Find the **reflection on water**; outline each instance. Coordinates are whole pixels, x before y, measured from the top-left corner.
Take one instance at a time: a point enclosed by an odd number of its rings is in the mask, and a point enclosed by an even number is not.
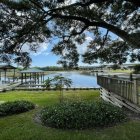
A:
[[[60,75],[60,74],[65,77],[71,79],[72,81],[73,82],[71,87],[99,87],[97,84],[97,78],[93,75],[89,75],[81,74],[77,72],[57,72],[54,74],[50,74],[45,76],[45,79],[49,78],[47,77],[52,78],[56,75]]]

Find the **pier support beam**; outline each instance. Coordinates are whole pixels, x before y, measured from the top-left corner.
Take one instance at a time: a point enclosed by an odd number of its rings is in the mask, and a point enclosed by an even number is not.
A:
[[[5,77],[4,80],[5,78],[4,83],[6,83],[6,70],[5,68],[4,73],[5,76],[3,77]]]
[[[1,80],[1,70],[0,72],[0,82]]]

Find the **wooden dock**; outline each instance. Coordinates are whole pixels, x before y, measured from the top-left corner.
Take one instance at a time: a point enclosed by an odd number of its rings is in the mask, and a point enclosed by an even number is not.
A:
[[[37,84],[25,85],[27,84],[23,85],[22,85],[15,87],[15,90],[59,90],[55,88],[51,88],[47,89],[43,86],[45,85]],[[64,90],[98,90],[101,88],[97,87],[67,87],[69,88],[65,87],[61,89]]]
[[[21,82],[16,82],[14,83],[8,84],[4,84],[0,85],[0,92],[9,91],[9,90],[13,90],[20,85],[21,85]]]
[[[101,91],[100,89],[101,97],[105,100],[111,102],[111,103],[116,105],[120,107],[122,107],[124,106],[138,113],[140,113],[140,80],[136,78],[133,78],[133,80],[127,79],[122,78],[122,80],[120,77],[106,76],[100,76],[102,75],[98,76],[97,77],[98,86],[99,84],[101,87]]]

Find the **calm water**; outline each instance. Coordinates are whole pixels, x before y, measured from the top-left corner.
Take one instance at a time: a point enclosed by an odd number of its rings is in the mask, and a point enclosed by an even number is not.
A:
[[[97,78],[95,76],[91,75],[87,75],[81,74],[77,72],[57,72],[54,74],[50,74],[45,76],[45,79],[49,78],[47,77],[51,78],[55,76],[56,75],[60,75],[60,74],[65,77],[71,79],[72,81],[73,82],[71,87],[99,87],[97,84]]]
[[[75,72],[57,72],[53,74],[50,74],[46,75],[44,79],[45,79],[49,78],[47,77],[52,78],[56,75],[61,75],[72,80],[72,84],[71,87],[90,87],[95,88],[99,87],[97,84],[97,78],[95,76],[91,75],[79,74],[81,73]],[[2,77],[0,81],[0,86],[2,86],[1,83],[2,85],[1,81],[5,79]]]

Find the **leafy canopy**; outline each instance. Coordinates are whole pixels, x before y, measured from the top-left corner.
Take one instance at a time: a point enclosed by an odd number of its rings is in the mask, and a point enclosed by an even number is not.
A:
[[[29,51],[36,52],[43,42],[50,42],[53,46],[52,50],[56,55],[60,55],[61,59],[58,63],[63,65],[65,67],[76,67],[79,60],[79,56],[82,55],[83,62],[88,63],[94,63],[98,61],[103,62],[111,62],[120,64],[126,62],[129,55],[130,61],[140,60],[140,49],[139,51],[140,41],[139,34],[140,5],[138,1],[126,0],[78,0],[75,2],[71,3],[70,0],[50,0],[52,1],[44,0],[0,0],[0,5],[0,61],[7,61],[14,60],[14,62],[18,63],[24,66],[28,66],[31,62]],[[88,35],[91,39],[88,43],[86,50],[84,54],[79,54],[77,47],[77,45],[82,45],[86,40]],[[112,33],[117,36],[112,37]]]

